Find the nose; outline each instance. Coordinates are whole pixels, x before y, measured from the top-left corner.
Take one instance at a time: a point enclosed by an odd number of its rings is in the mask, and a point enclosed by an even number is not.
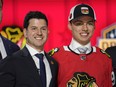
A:
[[[38,29],[37,33],[38,35],[42,35],[42,33],[41,29]]]
[[[88,29],[87,24],[88,23],[84,23],[83,26],[83,30],[87,30]]]

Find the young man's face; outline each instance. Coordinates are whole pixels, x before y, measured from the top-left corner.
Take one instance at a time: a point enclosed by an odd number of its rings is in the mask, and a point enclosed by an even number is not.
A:
[[[72,31],[73,38],[78,42],[83,45],[87,45],[85,44],[89,43],[90,39],[92,36],[94,32],[95,27],[95,23],[94,19],[88,16],[82,16],[78,18],[71,21],[71,23],[69,23],[69,27]]]
[[[29,20],[29,24],[27,29],[24,29],[24,35],[26,39],[27,44],[36,49],[39,51],[42,51],[45,43],[47,39],[48,35],[48,27],[46,21],[43,19],[39,19],[33,18]]]
[[[0,21],[1,23],[2,15],[2,4],[1,0],[0,1]]]

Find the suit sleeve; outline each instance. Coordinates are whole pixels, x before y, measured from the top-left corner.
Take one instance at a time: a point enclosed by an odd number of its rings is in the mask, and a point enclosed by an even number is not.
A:
[[[107,78],[106,79],[107,87],[112,87],[112,74],[113,68],[112,67],[112,63],[111,58],[108,65],[107,63],[108,67],[108,72],[107,70],[108,74],[109,75],[106,75]]]
[[[105,51],[107,51],[105,52],[109,54],[112,60],[113,65],[112,63],[113,67],[112,74],[111,78],[112,76],[112,83],[113,87],[115,87],[116,86],[116,82],[115,77],[116,79],[115,72],[116,72],[115,69],[115,54],[116,56],[115,51],[114,49],[116,48],[112,47],[107,48]]]
[[[12,72],[14,72],[13,65],[7,62],[7,58],[5,58],[5,59],[0,61],[0,87],[14,87],[15,81],[15,76],[14,78],[15,73]]]

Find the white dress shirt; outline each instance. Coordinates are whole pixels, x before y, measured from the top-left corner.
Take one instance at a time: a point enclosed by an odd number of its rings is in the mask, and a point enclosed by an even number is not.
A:
[[[0,37],[0,49],[2,58],[5,58],[7,55],[3,42],[1,36]]]
[[[27,44],[26,45],[27,49],[29,50],[30,54],[32,57],[35,63],[38,70],[40,70],[39,61],[39,60],[35,55],[35,54],[40,53],[44,54],[43,60],[45,64],[46,74],[47,79],[46,77],[47,80],[47,84],[46,82],[47,86],[45,87],[49,87],[52,76],[50,66],[44,52],[45,51],[39,52]]]
[[[91,43],[90,42],[87,44],[83,46],[84,45],[82,45],[72,38],[72,40],[69,46],[70,49],[76,53],[80,54],[79,50],[76,48],[81,47],[87,47],[87,49],[86,54],[90,53],[92,49],[91,47]]]

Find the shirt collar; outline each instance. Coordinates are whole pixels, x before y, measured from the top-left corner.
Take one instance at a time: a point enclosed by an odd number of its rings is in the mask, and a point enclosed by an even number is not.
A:
[[[40,53],[44,54],[44,51],[39,52],[27,44],[26,45],[26,46],[29,51],[31,55],[32,56],[33,56],[38,53]]]
[[[83,46],[83,45],[82,45],[72,38],[72,40],[69,46],[72,51],[73,49],[73,51],[77,49],[79,47],[83,47]],[[84,45],[84,48],[85,47],[87,47],[90,52],[91,50],[91,43],[89,42],[88,44]]]

